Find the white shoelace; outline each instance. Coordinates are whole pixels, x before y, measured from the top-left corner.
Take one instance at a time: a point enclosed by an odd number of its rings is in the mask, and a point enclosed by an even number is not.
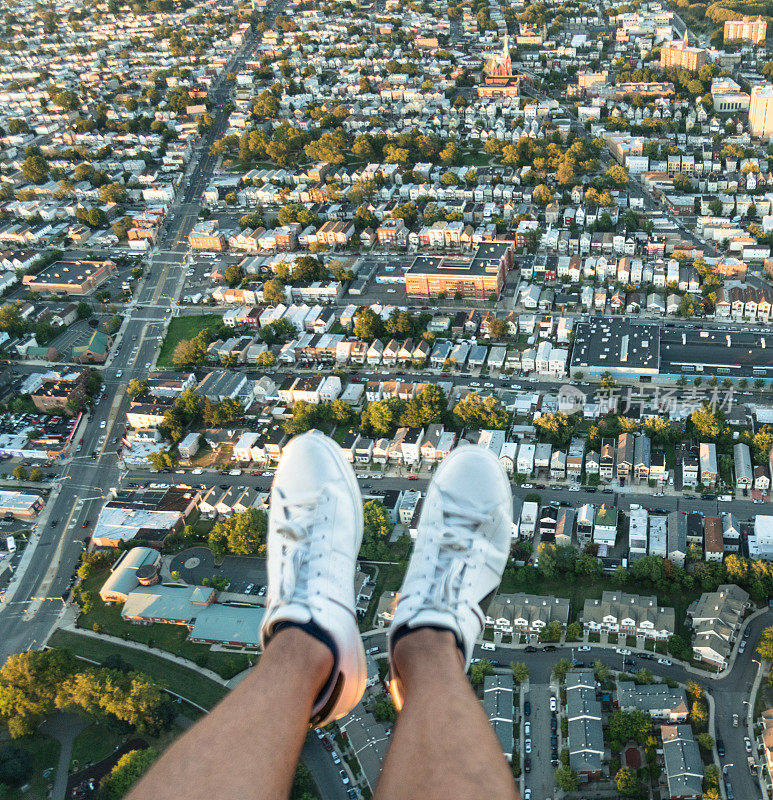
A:
[[[431,591],[432,607],[439,611],[454,611],[458,605],[463,574],[470,561],[470,550],[478,528],[490,519],[490,513],[460,505],[444,495],[443,500],[443,529],[440,535],[438,561],[444,566]]]
[[[321,492],[289,502],[279,495],[274,502],[278,501],[276,529],[286,539],[282,544],[283,552],[280,564],[280,579],[277,594],[278,603],[286,603],[292,599],[304,601],[306,592],[302,591],[300,596],[295,596],[296,590],[303,586],[303,581],[297,580],[308,567],[309,553],[308,541],[310,529],[316,518],[322,494]]]

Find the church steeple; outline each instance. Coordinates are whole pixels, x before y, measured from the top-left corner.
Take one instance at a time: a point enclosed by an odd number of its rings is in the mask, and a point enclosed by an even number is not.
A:
[[[503,60],[509,60],[510,58],[509,37],[509,33],[506,32],[504,37],[503,46],[503,50],[502,54]]]

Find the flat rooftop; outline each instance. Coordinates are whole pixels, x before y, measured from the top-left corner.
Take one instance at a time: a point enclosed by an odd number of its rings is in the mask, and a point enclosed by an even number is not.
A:
[[[570,366],[575,369],[592,367],[607,369],[611,372],[622,370],[657,374],[660,366],[660,348],[661,329],[656,325],[640,324],[633,325],[624,319],[595,318],[590,321],[578,324],[575,329],[575,337]]]
[[[705,371],[734,376],[753,377],[768,375],[773,376],[773,335],[733,330],[710,330],[668,329],[661,331],[660,348],[660,372],[666,374],[696,373],[695,365],[702,365]]]

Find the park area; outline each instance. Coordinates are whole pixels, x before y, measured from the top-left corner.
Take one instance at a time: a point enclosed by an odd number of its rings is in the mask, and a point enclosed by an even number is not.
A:
[[[175,348],[179,342],[192,339],[206,328],[213,330],[223,325],[222,315],[214,314],[206,314],[204,315],[190,315],[174,317],[170,322],[157,360],[157,366],[167,368],[173,367],[173,356]]]

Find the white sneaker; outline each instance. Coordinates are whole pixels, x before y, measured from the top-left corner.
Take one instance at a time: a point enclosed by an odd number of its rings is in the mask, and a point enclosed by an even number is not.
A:
[[[348,714],[360,700],[365,690],[366,671],[365,656],[355,614],[354,574],[363,531],[363,510],[360,490],[352,467],[345,461],[337,444],[316,430],[295,438],[285,447],[272,486],[267,541],[268,586],[266,612],[260,630],[264,647],[280,622],[312,623],[328,635],[337,649],[336,663],[327,685],[315,702],[311,723],[321,727]]]
[[[452,631],[465,657],[465,668],[469,665],[474,645],[485,624],[484,610],[499,585],[510,549],[512,521],[512,495],[509,481],[499,460],[488,450],[475,446],[462,446],[453,451],[441,464],[429,486],[422,511],[413,553],[403,583],[389,634],[389,648],[393,695],[399,705],[402,693],[392,657],[394,638],[403,628],[438,627]]]

